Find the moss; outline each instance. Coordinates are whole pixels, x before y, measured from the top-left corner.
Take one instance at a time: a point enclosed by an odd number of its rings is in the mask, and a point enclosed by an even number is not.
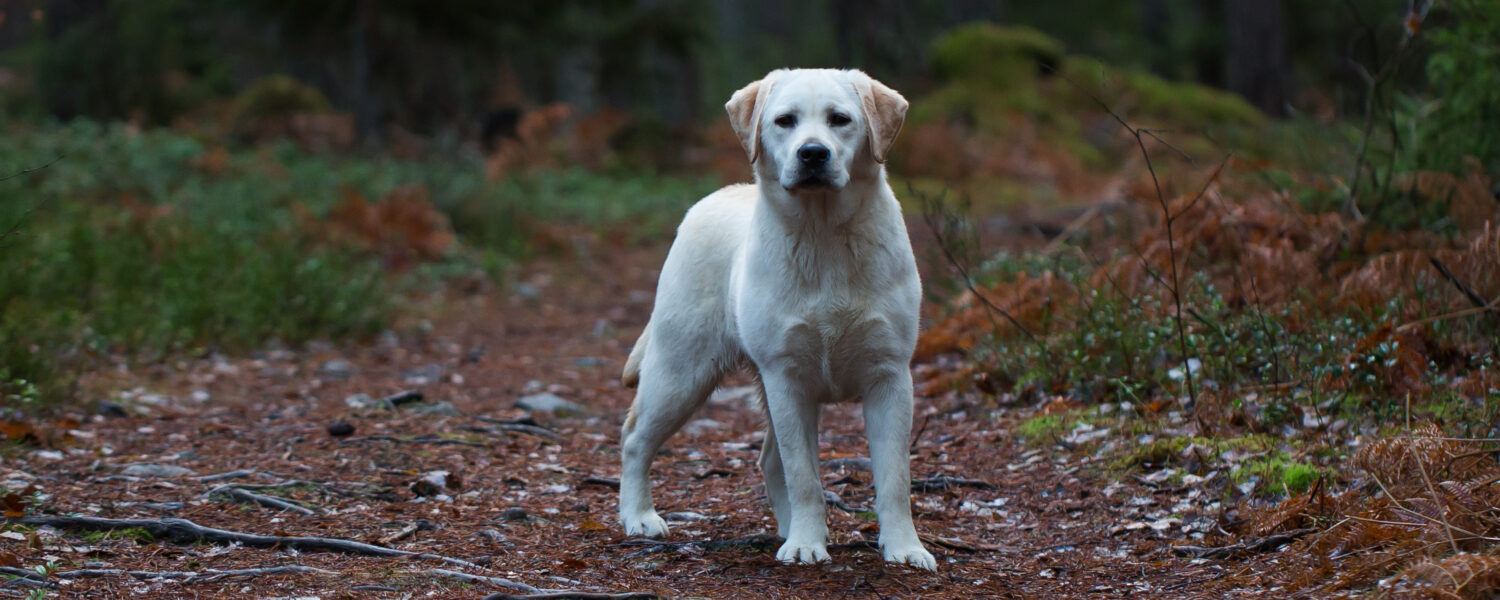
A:
[[[1317,466],[1296,461],[1284,454],[1277,454],[1252,460],[1238,466],[1231,472],[1231,479],[1237,483],[1248,481],[1253,477],[1260,477],[1259,488],[1264,491],[1275,493],[1289,492],[1294,493],[1305,491],[1324,474],[1325,470]]]
[[[1173,464],[1179,460],[1182,452],[1194,444],[1207,449],[1208,456],[1203,457],[1209,460],[1217,460],[1219,456],[1228,451],[1245,452],[1256,452],[1269,450],[1275,446],[1275,439],[1264,435],[1251,436],[1222,439],[1185,436],[1158,439],[1143,445],[1139,445],[1112,463],[1112,467],[1119,471],[1142,466],[1159,466]]]
[[[1093,417],[1080,409],[1059,414],[1039,415],[1029,418],[1018,425],[1016,429],[1017,434],[1031,443],[1046,443],[1065,435],[1079,424],[1093,422]]]
[[[1070,56],[1064,60],[1063,75],[1099,98],[1113,105],[1129,107],[1134,115],[1176,123],[1257,126],[1265,123],[1266,117],[1242,98],[1234,94],[1198,84],[1168,81],[1147,73],[1113,66],[1093,58]],[[1096,104],[1094,100],[1076,90],[1069,103],[1076,108],[1085,108]]]
[[[84,534],[83,539],[88,542],[95,543],[106,540],[129,539],[141,542],[149,542],[155,539],[150,532],[143,528],[137,527],[113,530],[101,531],[92,531]]]
[[[247,127],[261,119],[287,117],[297,114],[328,112],[331,107],[329,100],[317,89],[284,75],[274,75],[258,79],[236,97],[231,108],[231,121],[237,129]]]
[[[1007,87],[1028,83],[1049,66],[1055,69],[1064,54],[1062,44],[1037,30],[1025,27],[1003,27],[990,24],[977,23],[956,28],[938,38],[934,44],[932,66],[935,74],[941,81],[956,81],[979,82],[996,87]]]

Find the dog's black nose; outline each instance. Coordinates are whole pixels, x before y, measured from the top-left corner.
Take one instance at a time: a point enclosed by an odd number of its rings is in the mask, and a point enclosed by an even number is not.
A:
[[[827,163],[831,154],[830,150],[824,145],[816,143],[807,143],[798,149],[797,154],[800,161],[804,166],[811,167],[821,167]]]

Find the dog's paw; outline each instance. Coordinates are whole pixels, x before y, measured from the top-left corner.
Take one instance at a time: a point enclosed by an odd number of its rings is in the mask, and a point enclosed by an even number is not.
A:
[[[937,564],[934,556],[930,553],[918,542],[913,542],[908,544],[899,544],[887,545],[882,548],[883,559],[888,562],[907,564],[911,566],[935,572]]]
[[[827,551],[825,543],[800,542],[793,540],[789,540],[777,551],[777,559],[786,564],[814,564],[830,560],[830,556]]]
[[[621,518],[628,536],[642,536],[652,538],[666,537],[668,530],[667,523],[655,511],[651,511],[635,516],[626,516]]]

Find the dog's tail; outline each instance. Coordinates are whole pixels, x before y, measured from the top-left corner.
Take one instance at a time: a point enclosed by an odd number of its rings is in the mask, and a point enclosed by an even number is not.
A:
[[[639,384],[640,367],[651,332],[651,325],[648,321],[629,355],[622,372],[621,381],[627,388],[634,388]]]

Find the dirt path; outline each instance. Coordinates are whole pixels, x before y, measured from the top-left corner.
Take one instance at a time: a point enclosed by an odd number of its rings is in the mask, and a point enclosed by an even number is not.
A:
[[[179,360],[142,372],[114,372],[91,377],[88,386],[134,391],[118,402],[128,416],[100,416],[60,427],[55,451],[14,451],[0,465],[5,486],[37,485],[46,497],[30,514],[142,519],[182,518],[207,527],[268,535],[340,538],[467,561],[457,565],[431,558],[362,556],[279,547],[170,543],[129,530],[105,536],[47,528],[6,534],[0,546],[27,568],[53,560],[62,574],[81,568],[197,572],[162,580],[115,575],[71,578],[50,597],[125,598],[474,598],[512,588],[433,572],[444,569],[551,589],[654,592],[670,598],[1181,598],[1233,568],[1174,559],[1153,527],[1121,528],[1173,510],[1173,489],[1099,480],[1092,455],[1028,449],[1011,434],[1018,412],[954,394],[918,399],[913,475],[932,484],[913,496],[918,527],[941,562],[936,574],[883,565],[872,545],[869,474],[856,459],[866,453],[857,406],[835,406],[826,411],[822,443],[826,486],[849,510],[830,507],[833,563],[816,567],[782,566],[774,560],[775,541],[706,545],[775,532],[755,464],[761,425],[733,392],[719,395],[655,462],[658,507],[672,522],[671,546],[639,545],[624,538],[614,518],[619,422],[631,395],[615,381],[622,359],[647,315],[662,248],[608,252],[589,262],[542,262],[513,291],[446,300],[454,309],[434,324],[409,324],[362,347],[272,352],[253,358]],[[580,415],[515,410],[517,397],[545,391],[586,407]],[[282,510],[208,493],[229,483],[306,508]],[[319,571],[249,575],[214,572],[301,564]],[[420,390],[425,400],[382,409],[378,399],[404,390]],[[450,472],[447,482],[412,485],[434,470]],[[335,437],[328,426],[339,419],[353,426],[353,435]],[[977,481],[943,487],[944,477]],[[244,470],[242,478],[204,478]],[[0,595],[26,587],[0,584]],[[252,486],[299,481],[283,488]]]

